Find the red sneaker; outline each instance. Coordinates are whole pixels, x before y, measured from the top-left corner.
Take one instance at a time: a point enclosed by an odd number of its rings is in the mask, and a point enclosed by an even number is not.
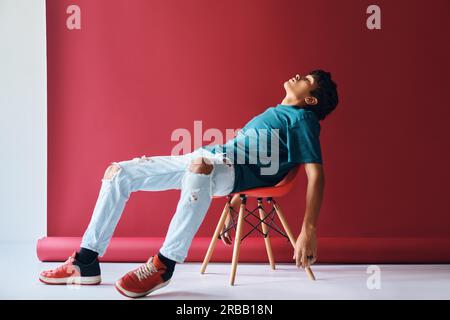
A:
[[[118,291],[123,295],[132,298],[136,298],[145,296],[156,290],[161,288],[169,284],[170,280],[164,276],[167,270],[165,265],[156,255],[149,258],[149,261],[136,269],[129,272],[123,276],[123,277],[116,281],[115,286]]]
[[[61,285],[71,284],[92,285],[96,285],[101,283],[101,279],[99,263],[96,258],[92,263],[88,264],[83,264],[76,260],[76,252],[74,252],[68,259],[65,263],[58,267],[52,270],[43,271],[40,275],[39,280],[44,283],[54,285],[56,284]]]

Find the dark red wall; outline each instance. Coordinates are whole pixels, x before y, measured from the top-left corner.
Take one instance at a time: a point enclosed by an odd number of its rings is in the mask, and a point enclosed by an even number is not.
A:
[[[358,0],[296,1],[211,1],[207,0],[173,1],[129,1],[47,0],[48,92],[48,236],[81,236],[89,221],[99,190],[103,173],[110,162],[130,159],[144,155],[168,155],[175,143],[169,139],[175,128],[193,129],[193,120],[203,120],[203,128],[238,128],[266,108],[281,102],[284,92],[282,83],[297,73],[305,73],[314,68],[323,68],[332,72],[339,86],[341,102],[334,114],[322,123],[322,144],[326,177],[326,195],[320,219],[319,237],[448,237],[450,228],[449,191],[450,171],[449,124],[450,112],[449,95],[450,49],[449,40],[450,2],[446,0],[420,1],[364,1]],[[164,237],[178,199],[179,191],[159,192],[139,192],[132,194],[115,236]],[[298,233],[304,210],[305,178],[292,194],[281,200],[293,229]],[[382,8],[382,30],[371,31],[366,28],[366,7],[376,3]],[[216,199],[198,234],[210,237],[222,207],[222,201]],[[66,7],[77,3],[81,8],[81,30],[67,30],[66,25]]]

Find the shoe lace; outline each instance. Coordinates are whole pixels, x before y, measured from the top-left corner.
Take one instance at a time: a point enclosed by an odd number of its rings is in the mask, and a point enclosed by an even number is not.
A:
[[[73,263],[74,259],[71,255],[64,263],[56,268],[55,271],[59,271],[63,269],[67,269],[69,271],[74,272],[74,270],[72,266],[70,265]]]
[[[150,258],[147,263],[146,263],[140,267],[135,271],[134,272],[137,277],[139,280],[140,281],[146,278],[154,273],[158,271],[158,270],[153,263],[153,257],[150,257]]]

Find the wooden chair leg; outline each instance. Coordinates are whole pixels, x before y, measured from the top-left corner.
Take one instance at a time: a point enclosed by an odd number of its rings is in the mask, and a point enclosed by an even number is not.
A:
[[[234,285],[234,284],[239,256],[241,239],[242,235],[243,227],[243,225],[246,203],[246,199],[244,195],[242,198],[241,196],[241,202],[238,219],[236,231],[235,236],[233,252],[230,279],[230,285]]]
[[[259,209],[258,209],[260,217],[261,220],[265,221],[261,223],[261,227],[264,234],[266,235],[264,239],[267,253],[270,265],[273,270],[275,270],[275,262],[273,254],[269,235],[268,234],[268,227],[266,223],[264,222],[268,219],[264,220],[266,218],[266,214],[262,207],[262,199],[258,198],[257,202],[258,202]]]
[[[214,234],[212,238],[206,254],[203,263],[201,267],[201,274],[205,274],[204,273],[211,257],[215,248],[216,243],[219,237],[219,235],[223,228],[225,221],[230,210],[230,203],[227,199],[227,201],[224,208],[218,223],[215,230]]]
[[[296,241],[291,230],[280,206],[274,201],[273,200],[273,205],[282,224],[286,232],[293,247],[295,248]],[[315,280],[315,277],[310,267],[306,267],[305,270],[310,280]]]

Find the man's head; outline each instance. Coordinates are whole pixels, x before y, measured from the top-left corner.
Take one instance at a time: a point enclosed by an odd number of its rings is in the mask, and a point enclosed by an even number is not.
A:
[[[337,85],[331,78],[331,74],[322,70],[313,70],[305,76],[297,75],[284,83],[284,87],[286,92],[286,96],[285,100],[291,101],[292,103],[301,107],[308,108],[315,112],[318,116],[320,120],[322,120],[335,109],[338,103]]]

